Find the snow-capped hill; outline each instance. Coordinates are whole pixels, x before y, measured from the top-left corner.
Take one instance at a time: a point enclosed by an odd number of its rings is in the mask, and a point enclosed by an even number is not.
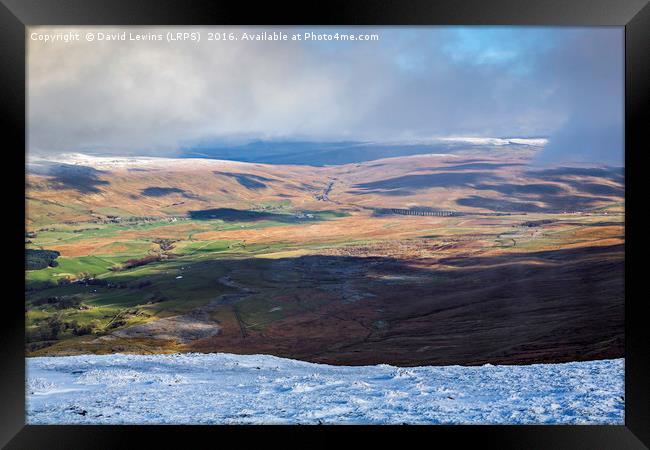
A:
[[[28,165],[35,166],[53,164],[58,164],[89,167],[101,170],[108,170],[124,168],[169,168],[171,163],[176,166],[190,167],[194,167],[199,164],[220,165],[237,165],[237,161],[210,159],[212,160],[175,158],[163,157],[129,156],[120,156],[110,157],[79,153],[63,153],[45,157],[37,156],[29,157]]]
[[[462,367],[458,366],[402,368],[386,365],[353,367],[315,364],[263,355],[208,354],[134,355],[116,354],[29,358],[27,362],[27,419],[29,424],[95,423],[100,424],[179,424],[281,423],[286,424],[348,423],[371,424],[506,424],[561,423],[622,424],[624,420],[624,359],[540,365]]]
[[[453,143],[462,143],[474,145],[496,146],[517,145],[521,145],[537,147],[543,147],[548,143],[548,139],[544,138],[519,138],[515,137],[511,138],[477,137],[458,137],[455,136],[451,137],[447,137],[439,138],[439,141]]]

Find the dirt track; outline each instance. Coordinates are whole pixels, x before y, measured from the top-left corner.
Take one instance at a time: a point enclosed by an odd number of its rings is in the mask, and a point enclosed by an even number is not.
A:
[[[211,315],[220,305],[231,305],[244,298],[257,292],[238,285],[227,277],[221,277],[219,282],[229,287],[238,289],[240,292],[221,295],[204,306],[195,309],[186,314],[161,319],[151,322],[126,328],[112,333],[118,338],[142,338],[168,340],[176,341],[181,344],[187,344],[197,340],[218,335],[221,329],[217,321],[211,319]],[[240,323],[242,338],[246,337],[245,328],[238,315],[236,309],[233,310]]]

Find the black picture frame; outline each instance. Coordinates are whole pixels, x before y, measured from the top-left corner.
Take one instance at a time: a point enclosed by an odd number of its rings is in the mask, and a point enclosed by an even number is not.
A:
[[[372,432],[373,437],[381,440],[413,434],[431,444],[450,440],[460,446],[469,441],[505,449],[512,448],[647,448],[650,442],[650,421],[648,329],[643,311],[647,296],[642,289],[643,235],[637,223],[643,203],[640,188],[644,180],[642,172],[648,119],[650,68],[650,7],[647,0],[446,0],[438,1],[414,0],[333,0],[315,3],[293,3],[261,2],[257,5],[239,1],[179,0],[0,0],[0,84],[3,130],[4,191],[13,202],[4,217],[11,222],[4,237],[11,251],[4,267],[5,284],[14,289],[3,291],[3,325],[0,329],[0,361],[1,367],[0,400],[0,444],[12,449],[130,448],[136,445],[133,437],[145,438],[150,446],[167,447],[182,441],[188,448],[189,439],[202,438],[211,446],[223,443],[225,435],[248,446],[252,436],[269,441],[276,437],[283,443],[308,442],[333,445],[355,434]],[[21,183],[25,161],[25,59],[26,27],[36,25],[272,25],[484,25],[625,26],[625,124],[626,232],[625,426],[490,426],[360,427],[115,426],[25,426],[25,377],[23,280],[24,236],[24,206]]]

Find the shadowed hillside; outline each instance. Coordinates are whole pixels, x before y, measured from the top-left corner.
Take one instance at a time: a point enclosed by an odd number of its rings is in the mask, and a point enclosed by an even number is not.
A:
[[[28,173],[26,246],[35,263],[27,267],[27,351],[33,355],[124,352],[161,353],[181,351],[263,353],[333,364],[395,364],[402,365],[561,362],[623,356],[624,178],[619,168],[567,167],[531,168],[531,149],[494,149],[488,152],[471,148],[449,154],[416,155],[334,166],[280,165],[198,159],[121,158],[81,158],[43,164]]]

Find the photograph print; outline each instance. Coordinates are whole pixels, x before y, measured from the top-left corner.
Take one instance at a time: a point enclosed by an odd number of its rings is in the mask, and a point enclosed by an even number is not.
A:
[[[27,111],[25,269],[26,423],[31,424],[578,424],[623,425],[625,416],[624,361],[624,28],[618,27],[436,26],[414,27],[186,27],[29,26],[26,33]]]

